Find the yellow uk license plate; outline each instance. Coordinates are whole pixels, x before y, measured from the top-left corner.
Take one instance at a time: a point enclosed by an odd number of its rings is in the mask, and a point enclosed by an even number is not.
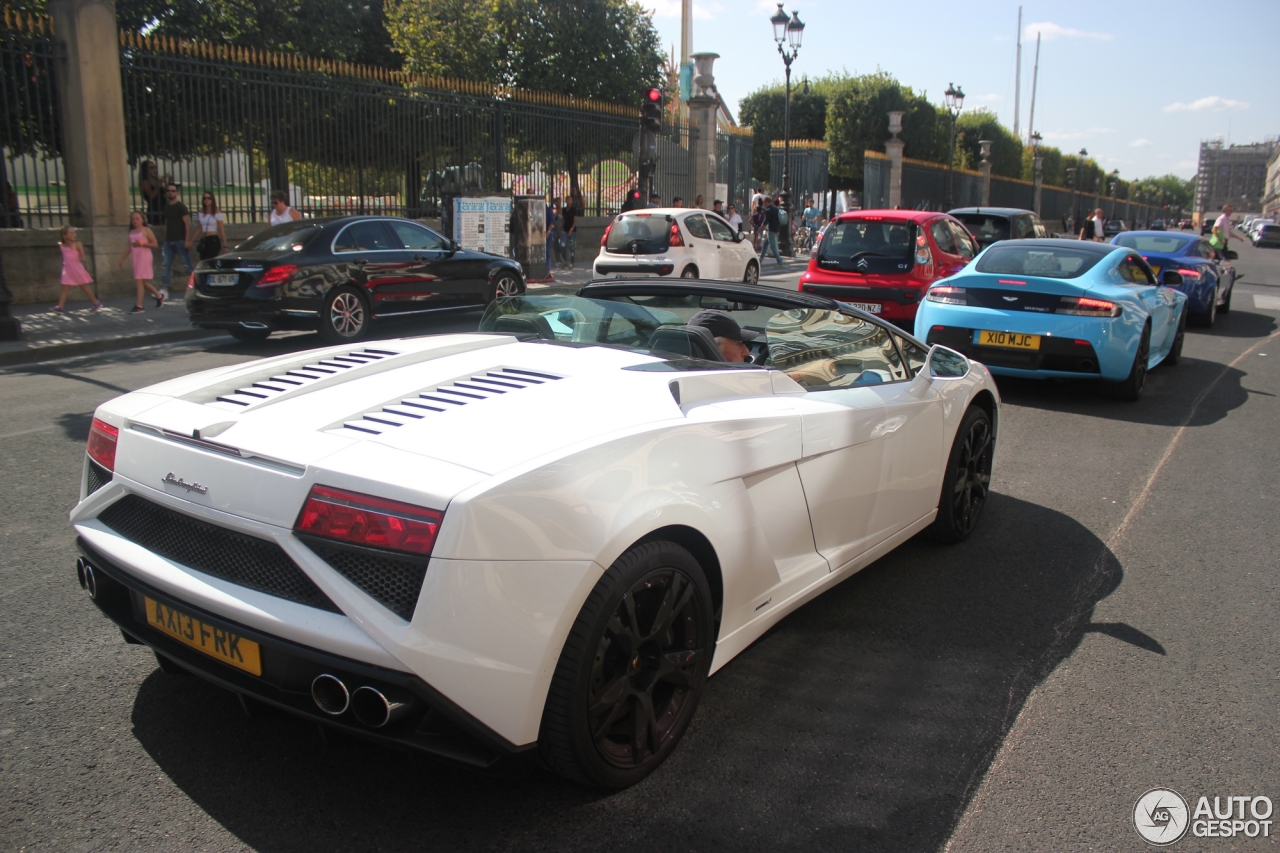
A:
[[[1040,346],[1040,336],[1027,334],[983,330],[975,331],[975,344],[982,346],[989,346],[1015,349],[1038,350]]]
[[[262,674],[260,647],[257,643],[225,630],[209,625],[194,617],[149,598],[144,598],[147,621],[153,627],[181,642],[218,660],[257,676]]]

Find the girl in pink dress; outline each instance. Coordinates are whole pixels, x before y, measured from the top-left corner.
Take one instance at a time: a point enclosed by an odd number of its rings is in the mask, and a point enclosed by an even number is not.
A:
[[[118,267],[122,270],[126,260],[132,258],[136,288],[135,306],[130,313],[138,313],[144,311],[143,301],[145,297],[145,292],[149,290],[156,301],[156,307],[162,306],[165,297],[150,283],[154,277],[152,251],[158,244],[154,234],[145,223],[144,213],[134,211],[130,218],[129,245],[118,262]]]
[[[61,232],[60,248],[62,256],[62,265],[61,280],[62,288],[59,301],[54,311],[62,313],[71,287],[79,287],[91,301],[93,311],[98,311],[101,307],[91,290],[86,286],[94,281],[84,267],[84,246],[77,240],[76,229],[71,226],[65,226]]]

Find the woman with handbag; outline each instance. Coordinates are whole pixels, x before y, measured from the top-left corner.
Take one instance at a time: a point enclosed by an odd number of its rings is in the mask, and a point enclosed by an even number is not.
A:
[[[207,190],[203,195],[201,208],[197,215],[201,235],[197,245],[197,252],[200,260],[210,259],[227,252],[227,244],[224,226],[225,217],[218,207],[214,194]]]

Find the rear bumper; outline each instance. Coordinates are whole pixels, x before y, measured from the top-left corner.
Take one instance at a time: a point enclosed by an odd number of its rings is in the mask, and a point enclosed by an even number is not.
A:
[[[227,299],[213,299],[192,294],[185,302],[191,324],[196,327],[209,329],[264,328],[275,330],[315,330],[319,324],[319,314],[318,305],[308,303],[294,306],[283,300],[267,300],[243,298]]]
[[[676,260],[634,261],[622,259],[614,260],[602,254],[594,265],[594,274],[598,276],[619,275],[648,275],[669,276],[676,272]]]
[[[877,315],[892,320],[913,320],[926,287],[892,287],[836,284],[824,282],[812,282],[802,279],[798,288],[803,292],[824,296],[843,302],[879,304],[882,310]]]
[[[939,344],[957,351],[987,366],[993,373],[1009,375],[1078,378],[1098,378],[1100,374],[1097,352],[1090,342],[1054,337],[1041,338],[1040,350],[1031,351],[979,346],[973,343],[975,329],[955,326],[934,326],[929,329],[926,340],[928,345]]]
[[[77,544],[92,568],[96,583],[95,603],[130,639],[151,647],[184,668],[217,685],[255,699],[292,714],[386,746],[427,753],[472,767],[493,769],[533,759],[535,744],[516,746],[502,737],[416,675],[345,658],[279,638],[222,618],[200,608],[172,598],[79,538]],[[144,596],[196,617],[213,627],[236,634],[261,645],[263,675],[253,676],[191,648],[150,626],[144,613]],[[336,676],[352,690],[366,685],[410,700],[412,709],[408,715],[377,730],[360,725],[349,712],[334,717],[321,711],[311,698],[310,683],[321,673]]]

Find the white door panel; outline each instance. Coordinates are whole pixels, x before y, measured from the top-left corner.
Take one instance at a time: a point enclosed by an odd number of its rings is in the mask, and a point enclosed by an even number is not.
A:
[[[704,216],[700,214],[693,214],[685,217],[682,222],[682,229],[686,235],[685,240],[695,255],[700,279],[714,279],[720,277],[720,253],[717,243],[712,237],[709,227]]]
[[[795,463],[743,479],[761,529],[768,543],[782,583],[787,586],[798,578],[812,574],[819,575],[828,572],[827,562],[816,552],[804,491]]]
[[[883,440],[884,452],[881,471],[880,489],[872,524],[872,536],[883,538],[914,522],[937,506],[942,472],[941,458],[938,449],[943,445],[944,427],[942,400],[934,387],[927,387],[920,397],[911,392],[911,383],[899,382],[872,387],[884,404],[884,418],[872,429],[872,434]]]

